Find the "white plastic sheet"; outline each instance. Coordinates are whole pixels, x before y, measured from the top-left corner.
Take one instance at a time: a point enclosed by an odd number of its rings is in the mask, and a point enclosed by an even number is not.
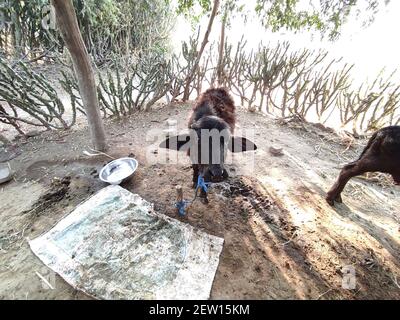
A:
[[[74,287],[98,299],[208,299],[217,267],[224,240],[205,233],[179,221],[153,211],[152,205],[136,194],[133,194],[119,186],[108,186],[80,205],[48,232],[29,242],[31,249],[46,265],[56,272]]]

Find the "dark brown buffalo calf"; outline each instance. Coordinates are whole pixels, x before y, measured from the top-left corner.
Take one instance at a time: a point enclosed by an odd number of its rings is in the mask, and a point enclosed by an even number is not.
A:
[[[353,177],[368,172],[380,172],[392,174],[395,184],[400,185],[400,126],[390,126],[379,130],[373,134],[358,160],[348,164],[342,169],[337,180],[330,190],[327,194],[326,199],[330,205],[334,205],[334,202],[342,202],[341,194],[347,182]]]
[[[192,163],[193,173],[193,186],[196,187],[198,183],[199,175],[207,182],[211,181],[216,182],[227,178],[228,174],[224,166],[226,155],[228,150],[232,152],[242,152],[252,150],[256,150],[257,146],[249,140],[243,137],[238,137],[233,135],[235,127],[235,110],[234,101],[225,88],[210,88],[199,96],[194,106],[188,123],[189,133],[167,138],[165,141],[161,142],[160,147],[177,150],[187,151]],[[201,190],[200,197],[207,200],[207,196],[205,191]]]

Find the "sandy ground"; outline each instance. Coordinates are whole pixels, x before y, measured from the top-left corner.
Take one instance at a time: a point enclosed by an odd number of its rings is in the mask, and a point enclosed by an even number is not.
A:
[[[346,188],[343,197],[344,203],[332,208],[324,200],[325,193],[333,182],[343,164],[356,158],[365,141],[348,141],[318,126],[292,121],[282,123],[261,115],[242,111],[238,112],[239,129],[254,129],[254,139],[259,149],[254,153],[236,154],[228,167],[231,176],[227,182],[213,186],[210,192],[208,205],[196,201],[186,217],[178,217],[174,207],[176,185],[183,185],[185,198],[192,197],[190,165],[184,155],[157,149],[152,133],[169,128],[166,120],[177,120],[179,130],[185,128],[190,105],[181,105],[133,115],[122,122],[107,121],[106,127],[111,147],[107,153],[114,157],[133,155],[139,162],[139,168],[131,179],[121,185],[154,203],[156,209],[165,214],[184,221],[207,232],[224,238],[225,242],[211,293],[213,299],[399,299],[400,256],[399,229],[400,213],[399,208],[400,190],[391,184],[390,178],[384,176],[353,179]],[[85,295],[72,288],[45,266],[32,253],[27,242],[46,231],[93,193],[105,186],[98,178],[98,170],[111,159],[105,156],[90,157],[82,153],[90,144],[87,128],[65,132],[48,132],[19,142],[20,155],[9,162],[15,173],[15,180],[0,186],[0,299],[89,299]],[[342,285],[348,270],[355,272],[355,285],[352,289]],[[274,156],[268,151],[271,146],[283,149],[283,156]],[[45,277],[53,288],[49,287],[39,276]],[[177,157],[182,161],[178,164],[172,163]],[[159,162],[168,156],[169,163]]]

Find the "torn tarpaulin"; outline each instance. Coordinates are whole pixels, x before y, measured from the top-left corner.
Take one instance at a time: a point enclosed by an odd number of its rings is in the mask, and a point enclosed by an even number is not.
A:
[[[30,242],[31,249],[46,265],[56,272],[74,287],[96,298],[104,299],[208,299],[218,263],[224,239],[209,235],[188,225],[154,211],[152,205],[138,195],[133,194],[119,186],[108,186],[80,205],[48,232]]]

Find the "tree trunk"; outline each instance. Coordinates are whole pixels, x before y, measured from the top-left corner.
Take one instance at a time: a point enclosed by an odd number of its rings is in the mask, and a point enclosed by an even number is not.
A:
[[[14,42],[13,44],[15,52],[15,56],[19,57],[23,55],[22,34],[20,19],[18,15],[20,12],[18,3],[16,3],[14,8],[11,12],[12,31],[13,35],[12,35]]]
[[[4,135],[0,134],[0,142],[4,144],[2,145],[9,145],[10,143],[10,142]]]
[[[105,131],[100,113],[96,87],[94,75],[89,56],[81,35],[73,5],[71,0],[50,0],[55,9],[57,23],[65,44],[71,55],[75,73],[78,81],[79,90],[81,95],[87,118],[91,136],[91,139],[95,149],[99,151],[105,151],[106,147]]]
[[[199,51],[193,66],[187,77],[185,81],[185,86],[184,90],[183,101],[187,101],[189,99],[190,93],[190,85],[193,80],[194,76],[199,65],[200,60],[206,45],[208,42],[208,38],[211,31],[214,19],[217,13],[218,8],[219,6],[220,0],[214,0],[214,4],[210,17],[208,24],[208,26],[205,34]]]
[[[225,43],[225,32],[227,17],[227,13],[228,15],[227,8],[226,11],[223,16],[222,20],[221,29],[220,39],[219,48],[219,53],[217,67],[217,83],[219,87],[222,83],[223,65],[222,66],[223,60],[224,49]]]

